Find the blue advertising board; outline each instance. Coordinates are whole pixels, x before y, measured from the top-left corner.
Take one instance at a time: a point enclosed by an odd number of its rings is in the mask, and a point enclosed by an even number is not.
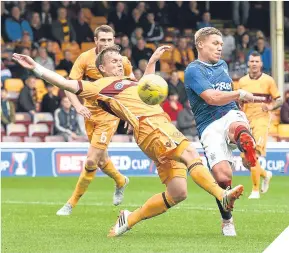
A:
[[[27,176],[31,177],[42,176],[78,176],[84,166],[86,158],[86,154],[88,147],[88,143],[1,143],[1,177],[20,177]],[[135,143],[111,143],[109,150],[109,155],[116,168],[121,171],[124,175],[133,176],[157,176],[156,168],[153,162],[139,149]],[[266,158],[262,157],[260,159],[261,166],[267,170],[272,171],[274,175],[289,175],[289,143],[269,143]],[[241,157],[239,156],[239,152],[235,152],[234,155],[235,162],[234,175],[249,175],[249,173],[242,165]],[[206,160],[203,155],[203,150],[198,142],[195,145],[200,153],[206,165]],[[100,171],[97,175],[103,175]]]

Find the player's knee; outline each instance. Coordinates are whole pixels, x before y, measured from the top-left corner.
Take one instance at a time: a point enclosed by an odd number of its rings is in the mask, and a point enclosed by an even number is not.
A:
[[[86,161],[86,167],[92,169],[98,168],[97,167],[97,161],[93,160],[95,159],[89,159],[89,157]]]
[[[220,177],[218,181],[219,186],[224,189],[225,189],[229,186],[231,186],[232,179],[228,175],[224,175]]]
[[[98,163],[98,167],[102,169],[103,168],[106,166],[109,161],[109,158],[105,156],[103,156],[99,158]]]
[[[181,156],[182,161],[187,165],[194,159],[198,158],[199,156],[199,155],[196,149],[191,145],[187,147],[183,152]]]
[[[172,195],[173,200],[176,204],[183,201],[187,198],[187,190],[185,189],[180,189],[176,191],[174,195],[173,197]]]

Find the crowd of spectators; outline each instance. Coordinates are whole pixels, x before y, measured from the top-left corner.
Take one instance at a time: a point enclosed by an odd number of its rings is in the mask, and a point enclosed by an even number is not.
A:
[[[108,24],[116,30],[116,43],[121,46],[122,54],[129,58],[133,66],[136,78],[140,79],[143,74],[150,57],[153,53],[154,47],[162,43],[167,43],[173,46],[171,57],[168,61],[170,72],[159,73],[168,80],[169,88],[169,96],[162,106],[182,132],[194,139],[197,135],[193,116],[189,108],[183,82],[179,72],[183,71],[190,62],[197,58],[193,37],[195,30],[210,26],[216,26],[222,30],[224,43],[222,58],[228,63],[230,74],[235,81],[247,73],[247,63],[248,55],[253,51],[258,51],[262,56],[264,72],[270,74],[272,67],[272,56],[269,37],[269,5],[265,2],[246,2],[242,1],[228,2],[198,2],[194,1],[186,2],[182,1],[168,2],[163,1],[155,2],[81,2],[73,1],[49,2],[1,1],[2,49],[1,68],[2,104],[1,124],[6,125],[14,122],[15,111],[20,112],[28,112],[32,117],[37,112],[49,112],[55,116],[55,133],[63,135],[65,140],[74,139],[84,135],[82,121],[72,107],[67,98],[53,94],[51,84],[46,84],[47,92],[39,102],[35,88],[36,77],[31,76],[30,72],[16,65],[11,59],[12,52],[18,52],[33,57],[39,64],[51,70],[64,70],[69,73],[73,65],[71,51],[67,49],[63,50],[63,59],[57,62],[53,47],[53,42],[62,43],[73,43],[94,42],[93,30],[86,20],[83,8],[89,8],[94,16],[105,16]],[[8,94],[4,87],[5,81],[10,78],[21,78],[25,84],[15,104],[8,100]],[[289,98],[288,93],[281,111],[281,121],[289,124]],[[285,28],[286,42],[288,42],[288,18],[285,16]],[[285,61],[286,78],[289,82],[289,63]],[[233,20],[229,22],[223,21],[216,24],[213,19],[226,20]],[[161,71],[161,67],[158,62],[157,71]],[[170,27],[175,27],[172,31],[168,33]],[[119,132],[124,133],[120,128]]]

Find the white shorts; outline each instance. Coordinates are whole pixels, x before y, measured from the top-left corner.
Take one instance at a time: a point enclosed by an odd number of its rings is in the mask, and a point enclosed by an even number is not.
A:
[[[230,142],[228,134],[229,130],[229,126],[234,122],[245,122],[250,130],[249,123],[244,112],[236,110],[230,110],[226,115],[219,119],[211,123],[203,132],[201,136],[201,143],[204,149],[210,169],[212,169],[214,165],[224,160],[230,162],[233,166],[233,156],[232,151],[237,148],[236,144]]]

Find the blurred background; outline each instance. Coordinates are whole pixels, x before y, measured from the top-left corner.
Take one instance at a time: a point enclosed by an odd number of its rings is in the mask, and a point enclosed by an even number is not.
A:
[[[14,63],[11,59],[13,52],[29,55],[46,68],[53,70],[67,78],[75,60],[82,52],[95,47],[93,31],[100,25],[107,24],[114,28],[116,32],[115,43],[121,46],[121,53],[130,59],[137,79],[141,79],[147,64],[148,60],[157,46],[165,44],[172,46],[172,50],[163,55],[157,67],[157,72],[169,82],[169,97],[162,105],[178,128],[193,141],[198,141],[193,115],[190,111],[183,83],[184,79],[184,70],[189,63],[198,57],[194,43],[194,34],[197,29],[210,26],[220,29],[223,33],[224,44],[222,57],[228,64],[231,76],[235,84],[243,76],[247,74],[247,59],[250,52],[257,50],[262,56],[264,72],[273,76],[284,99],[284,105],[273,113],[270,131],[270,141],[285,141],[289,139],[289,2],[265,2],[259,1],[249,2],[237,1],[233,2],[209,1],[136,2],[76,1],[37,2],[25,1],[1,1],[1,142],[57,142],[66,141],[83,142],[87,141],[83,118],[77,114],[72,123],[75,136],[65,139],[61,134],[62,127],[57,115],[62,108],[73,110],[69,101],[63,92],[35,77]],[[122,121],[112,141],[123,142],[132,142],[133,138],[127,134]],[[67,20],[69,32],[66,37],[59,28],[60,20]]]

